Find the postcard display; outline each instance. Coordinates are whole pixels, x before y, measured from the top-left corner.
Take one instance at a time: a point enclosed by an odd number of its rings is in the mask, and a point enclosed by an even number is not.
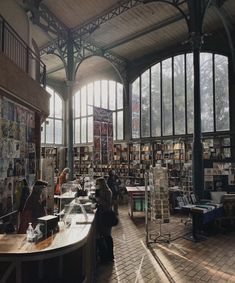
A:
[[[94,107],[94,116],[93,121],[94,125],[93,130],[94,128],[94,159],[93,161],[95,166],[99,164],[107,164],[112,163],[113,159],[113,124],[112,111],[110,110],[105,109],[96,107]]]
[[[150,207],[151,219],[153,221],[157,219],[161,220],[162,223],[168,223],[170,218],[169,194],[168,183],[168,175],[167,168],[163,167],[159,164],[157,164],[156,167],[151,167],[149,171],[149,178],[150,198],[149,203]]]
[[[22,106],[3,96],[0,96],[0,216],[4,215],[19,208],[19,205],[21,193],[21,186],[23,178],[27,179],[30,186],[35,179],[35,166],[36,162],[35,147],[35,116],[33,112]]]

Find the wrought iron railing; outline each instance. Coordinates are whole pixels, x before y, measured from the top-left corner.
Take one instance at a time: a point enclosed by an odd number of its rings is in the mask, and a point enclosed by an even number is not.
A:
[[[46,83],[46,68],[45,64],[41,61],[39,57],[21,38],[17,33],[7,22],[0,14],[0,52],[2,52],[20,68],[24,71],[35,80],[45,87]]]

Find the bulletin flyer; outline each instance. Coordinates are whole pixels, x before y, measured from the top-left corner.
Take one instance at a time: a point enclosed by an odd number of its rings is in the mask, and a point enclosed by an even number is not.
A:
[[[25,177],[27,181],[30,177],[30,184],[35,175],[35,165],[36,161],[35,150],[35,119],[34,112],[9,99],[4,96],[0,95],[0,217],[18,208],[17,207],[20,191],[20,183]]]

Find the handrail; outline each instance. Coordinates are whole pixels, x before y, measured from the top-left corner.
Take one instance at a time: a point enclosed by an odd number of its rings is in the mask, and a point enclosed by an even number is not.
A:
[[[37,81],[45,88],[46,86],[46,67],[40,58],[26,43],[10,25],[0,14],[0,52],[2,52],[20,68],[33,78],[33,79]]]
[[[0,221],[1,220],[12,215],[19,213],[20,212],[16,210],[14,211],[13,211],[0,217]]]

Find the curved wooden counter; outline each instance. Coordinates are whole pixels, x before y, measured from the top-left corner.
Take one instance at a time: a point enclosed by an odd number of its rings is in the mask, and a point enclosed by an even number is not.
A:
[[[71,224],[69,228],[62,227],[59,232],[37,243],[29,243],[26,238],[26,234],[18,234],[0,235],[0,262],[7,262],[11,264],[3,275],[0,274],[0,282],[9,282],[3,278],[5,277],[10,267],[12,270],[12,264],[15,266],[16,272],[15,282],[22,282],[21,277],[21,263],[26,262],[37,261],[41,263],[43,261],[52,258],[60,258],[60,262],[64,255],[66,255],[83,248],[87,245],[91,247],[91,241],[94,242],[94,235],[93,228],[94,214],[89,214],[85,224],[84,216],[79,214],[71,216]],[[42,271],[42,267],[40,267],[40,273],[43,273]],[[94,254],[94,251],[90,251],[91,254]],[[62,274],[61,270],[58,271]],[[60,264],[60,269],[61,268],[61,261]],[[42,274],[39,276],[42,277]]]

